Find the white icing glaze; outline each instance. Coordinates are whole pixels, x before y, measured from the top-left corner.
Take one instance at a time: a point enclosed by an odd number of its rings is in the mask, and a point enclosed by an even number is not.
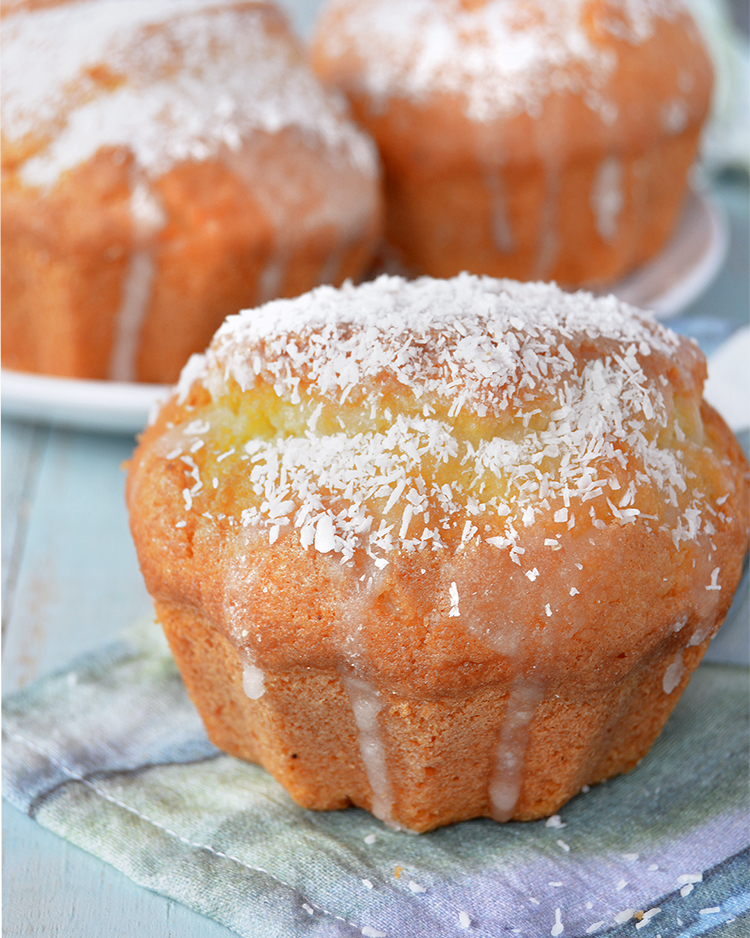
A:
[[[336,623],[340,638],[342,652],[346,663],[340,670],[341,681],[348,693],[358,734],[358,744],[367,779],[372,792],[371,812],[391,828],[399,829],[399,825],[393,820],[394,797],[387,763],[385,742],[380,725],[380,715],[383,705],[382,697],[374,685],[362,676],[367,664],[362,645],[362,632],[371,616],[374,605],[385,586],[384,577],[373,563],[362,564],[363,573],[355,580],[355,587],[342,592]],[[324,526],[322,531],[318,524],[316,543],[320,537],[326,553],[333,549],[333,527]]]
[[[386,751],[379,721],[379,715],[384,705],[381,696],[374,686],[360,678],[345,676],[342,680],[351,701],[352,711],[358,730],[358,743],[368,782],[372,791],[372,803],[370,809],[373,815],[391,827],[398,827],[392,818],[394,798],[387,766]]]
[[[116,331],[110,361],[109,377],[116,381],[133,381],[136,377],[136,359],[140,337],[140,331],[150,301],[155,273],[155,267],[152,253],[148,248],[131,254],[123,288],[122,302],[116,316]]]
[[[611,241],[617,236],[619,217],[624,206],[625,198],[623,187],[623,169],[621,161],[615,157],[608,157],[599,164],[591,194],[591,207],[593,211],[597,230],[604,241]]]
[[[255,665],[250,663],[245,662],[243,665],[243,689],[248,698],[253,700],[257,700],[261,698],[265,692],[265,676],[263,671]]]
[[[285,274],[288,262],[288,258],[282,255],[277,247],[271,256],[259,279],[258,290],[259,302],[264,303],[278,296]]]
[[[506,822],[512,815],[520,794],[523,765],[532,722],[538,705],[544,697],[543,688],[532,680],[520,678],[512,688],[507,702],[496,751],[494,768],[490,778],[488,789],[493,819]]]
[[[684,130],[688,123],[689,117],[689,111],[687,103],[682,99],[676,98],[665,105],[662,110],[662,121],[664,128],[671,134],[678,135]]]
[[[332,280],[337,274],[343,252],[350,241],[357,241],[370,226],[378,210],[378,191],[376,186],[363,186],[360,173],[346,171],[342,165],[335,174],[320,170],[331,159],[322,142],[288,130],[285,149],[293,153],[295,147],[302,147],[303,152],[296,155],[291,168],[289,159],[279,159],[279,153],[268,150],[268,141],[262,138],[248,141],[240,153],[224,153],[223,160],[239,178],[244,180],[271,224],[273,240],[272,250],[260,278],[256,300],[260,305],[280,295],[288,269],[294,262],[296,249],[308,237],[324,238],[329,231],[341,232],[339,244],[331,244],[331,249],[324,257],[318,277],[320,283]]]
[[[453,0],[381,0],[370,4],[349,0],[329,0],[327,10],[345,11],[336,27],[346,38],[321,33],[319,40],[327,55],[334,58],[345,44],[353,49],[362,66],[361,83],[377,106],[393,96],[423,100],[436,93],[462,95],[466,116],[478,122],[525,111],[534,117],[539,115],[546,96],[569,89],[580,93],[588,106],[599,113],[604,123],[611,123],[617,112],[606,96],[606,84],[618,64],[612,52],[594,41],[583,23],[583,12],[591,5],[585,0],[549,3],[535,1],[520,3],[495,0],[474,4]],[[624,0],[618,6],[619,17],[597,14],[597,25],[603,32],[636,44],[652,36],[658,18],[672,18],[685,7],[679,0]]]
[[[710,622],[702,628],[698,628],[696,629],[688,642],[688,647],[693,647],[702,644],[710,635],[712,630]]]
[[[507,202],[504,189],[505,187],[501,171],[487,171],[485,178],[486,187],[489,193],[491,213],[491,227],[494,245],[503,253],[512,253],[516,246],[510,221],[507,210]]]
[[[553,268],[559,253],[560,245],[558,219],[559,205],[560,173],[556,159],[547,157],[544,161],[545,167],[545,193],[539,225],[539,239],[534,270],[535,277],[540,280],[549,279],[549,273]]]
[[[163,207],[158,197],[145,180],[137,180],[131,189],[130,207],[135,236],[136,240],[144,240],[151,237],[164,227],[167,221],[167,217]]]
[[[225,148],[235,152],[255,129],[274,133],[293,126],[321,141],[330,158],[355,164],[372,176],[378,169],[371,143],[346,120],[343,103],[323,91],[297,52],[269,32],[266,13],[249,5],[234,7],[220,0],[80,0],[48,8],[10,14],[4,18],[2,36],[2,102],[5,139],[18,141],[29,134],[49,136],[49,143],[21,167],[21,176],[28,185],[52,186],[63,171],[84,162],[101,147],[124,145],[135,155],[138,166],[152,176],[160,175],[180,161],[205,159]],[[96,79],[105,69],[105,81]]]
[[[679,652],[667,668],[664,674],[662,685],[665,694],[671,694],[679,685],[684,675],[685,669],[682,652]]]
[[[682,630],[689,620],[689,616],[687,614],[680,617],[674,624],[672,629],[675,634]]]
[[[110,359],[109,378],[118,381],[133,381],[136,377],[136,362],[141,330],[150,303],[156,270],[152,248],[149,243],[166,222],[166,216],[160,202],[145,180],[139,180],[133,185],[130,202],[130,206],[135,245],[143,245],[131,253],[123,287],[121,303],[115,318],[116,328]]]

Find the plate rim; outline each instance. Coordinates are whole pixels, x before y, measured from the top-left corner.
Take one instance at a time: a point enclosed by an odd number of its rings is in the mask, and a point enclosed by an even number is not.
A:
[[[627,302],[648,310],[659,320],[667,320],[675,317],[700,296],[716,278],[726,259],[729,246],[729,226],[725,211],[707,191],[692,186],[683,208],[683,215],[680,223],[665,247],[652,259],[633,272],[602,291],[612,293]],[[675,244],[682,233],[683,218],[691,208],[703,214],[709,233],[702,251],[697,259],[689,268],[686,273],[645,304],[640,300],[630,300],[626,295],[648,280],[664,261],[665,257],[675,250]]]
[[[172,389],[171,385],[147,384],[61,377],[22,372],[4,368],[0,373],[0,394],[3,418],[11,418],[75,429],[106,431],[117,433],[138,433],[144,429],[153,408],[168,397]]]

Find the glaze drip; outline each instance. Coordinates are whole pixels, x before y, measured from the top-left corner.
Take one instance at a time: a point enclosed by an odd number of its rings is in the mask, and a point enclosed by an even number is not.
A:
[[[141,330],[149,309],[156,272],[154,240],[167,221],[164,211],[156,195],[145,180],[139,178],[133,184],[130,202],[134,245],[125,278],[121,303],[115,319],[116,330],[110,360],[110,378],[117,381],[134,381],[137,377],[137,360]]]
[[[380,714],[383,708],[382,696],[373,685],[359,678],[348,676],[341,679],[349,695],[352,707],[352,711],[358,731],[358,744],[368,782],[372,791],[372,804],[370,809],[373,815],[390,827],[399,828],[393,819],[394,797],[387,766],[386,749],[380,725]]]
[[[663,679],[663,689],[666,694],[671,694],[679,685],[684,675],[686,669],[684,664],[682,651],[676,655],[676,656],[666,669]]]
[[[516,245],[507,208],[507,202],[501,169],[493,171],[488,171],[485,177],[486,185],[490,194],[491,226],[493,241],[496,247],[505,254],[510,254],[515,250]]]
[[[394,798],[386,757],[386,746],[380,722],[383,708],[383,699],[377,687],[364,676],[368,665],[363,638],[367,623],[372,620],[374,604],[385,588],[385,577],[371,562],[360,565],[364,570],[355,582],[355,586],[346,590],[340,603],[335,625],[340,649],[346,664],[340,668],[340,679],[348,694],[358,734],[358,744],[366,776],[372,792],[372,813],[390,827],[399,828],[392,818]]]
[[[625,197],[623,187],[623,169],[620,160],[614,157],[609,157],[599,165],[591,194],[591,206],[594,213],[596,228],[603,240],[611,241],[616,238],[618,231],[618,221],[625,203]]]
[[[508,821],[512,816],[520,794],[524,760],[535,712],[544,695],[543,687],[535,682],[521,678],[513,685],[508,699],[496,749],[494,768],[491,775],[488,792],[491,806],[491,816],[497,821]]]
[[[253,700],[257,700],[261,698],[265,692],[265,676],[263,671],[255,665],[247,662],[243,664],[243,689],[248,698]]]
[[[151,298],[156,270],[152,251],[148,249],[134,251],[131,256],[123,287],[122,301],[116,317],[116,333],[112,351],[109,377],[113,380],[127,382],[136,380],[136,363],[141,330]]]

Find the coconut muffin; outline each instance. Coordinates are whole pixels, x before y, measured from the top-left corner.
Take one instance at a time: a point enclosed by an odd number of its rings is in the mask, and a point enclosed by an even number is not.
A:
[[[327,0],[318,19],[312,51],[312,64],[325,83],[347,94],[358,119],[377,141],[385,167],[387,264],[443,278],[465,271],[524,280],[549,279],[571,286],[610,284],[652,257],[665,245],[680,216],[701,128],[709,106],[713,73],[700,34],[681,0]]]
[[[284,16],[272,4],[213,0],[74,0],[53,4],[6,4],[2,33],[2,361],[6,368],[83,378],[174,382],[191,353],[203,350],[226,315],[278,296],[293,296],[321,283],[358,277],[368,264],[380,230],[379,163],[372,143],[350,123],[343,98],[325,92],[312,74]]]
[[[748,469],[739,446],[721,419],[701,398],[706,363],[697,346],[615,299],[565,293],[556,287],[463,275],[448,281],[386,277],[359,286],[325,287],[228,318],[204,355],[190,359],[177,389],[144,434],[130,464],[127,491],[131,527],[145,581],[190,693],[214,742],[227,752],[264,765],[301,805],[317,809],[363,806],[389,825],[420,831],[474,817],[532,819],[553,813],[583,787],[632,768],[649,750],[729,608],[748,545]]]

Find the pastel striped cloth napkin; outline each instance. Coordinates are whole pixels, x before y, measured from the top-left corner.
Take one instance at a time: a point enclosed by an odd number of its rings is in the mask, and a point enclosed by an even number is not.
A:
[[[742,666],[702,664],[653,750],[631,774],[606,782],[575,798],[554,818],[526,824],[471,821],[418,836],[390,831],[362,810],[316,813],[299,808],[264,770],[221,754],[208,742],[159,631],[149,622],[103,651],[85,658],[4,701],[4,797],[43,825],[108,862],[140,884],[176,900],[246,936],[276,938],[413,938],[602,935],[687,938],[708,934],[737,937],[750,935],[750,886],[748,874],[748,670]]]

